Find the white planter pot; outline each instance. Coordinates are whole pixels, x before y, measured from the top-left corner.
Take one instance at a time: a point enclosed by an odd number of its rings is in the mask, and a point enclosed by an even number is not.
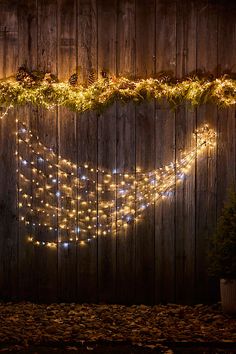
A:
[[[222,308],[224,312],[229,313],[235,314],[236,312],[236,279],[232,280],[228,279],[221,279],[220,282],[220,288],[221,296]]]

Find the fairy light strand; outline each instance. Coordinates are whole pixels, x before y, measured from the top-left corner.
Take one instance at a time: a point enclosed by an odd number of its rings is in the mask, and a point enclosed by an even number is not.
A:
[[[9,110],[13,108],[13,105],[11,104],[9,105],[8,105],[5,111],[6,112],[3,112],[0,116],[0,120],[2,120],[8,115],[9,111]]]
[[[114,235],[126,228],[131,224],[138,222],[142,219],[144,211],[159,200],[171,195],[177,183],[181,182],[187,175],[195,158],[208,147],[213,148],[216,138],[216,133],[206,125],[196,131],[194,135],[195,139],[195,144],[193,149],[182,154],[182,159],[158,169],[146,172],[131,173],[112,171],[94,168],[88,165],[78,165],[56,154],[49,148],[44,146],[39,137],[34,135],[24,124],[20,123],[20,128],[18,133],[19,149],[16,153],[19,161],[18,171],[19,175],[19,199],[20,221],[31,230],[28,241],[37,246],[46,246],[55,249],[59,243],[67,248],[72,242],[82,246],[89,243],[98,236]],[[38,240],[35,236],[37,229],[45,229],[46,233],[53,236],[55,232],[59,235],[56,241]],[[27,192],[29,187],[33,186],[31,195]],[[31,160],[27,153],[30,152]]]

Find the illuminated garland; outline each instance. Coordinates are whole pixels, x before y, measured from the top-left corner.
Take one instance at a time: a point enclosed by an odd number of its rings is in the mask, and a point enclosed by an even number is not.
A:
[[[31,103],[31,104],[45,107],[49,109],[59,105],[80,113],[89,110],[93,110],[100,111],[111,104],[116,100],[123,102],[133,101],[138,102],[149,99],[155,99],[160,102],[165,100],[174,107],[186,101],[193,105],[197,105],[208,102],[213,102],[221,106],[228,106],[236,104],[236,81],[226,77],[218,78],[210,81],[205,79],[191,78],[173,84],[170,80],[150,79],[135,81],[120,77],[122,78],[110,78],[100,79],[91,85],[87,87],[80,85],[73,86],[68,83],[62,82],[55,82],[41,81],[32,85],[28,86],[12,79],[8,79],[0,81],[0,105],[7,107]]]
[[[206,125],[194,133],[196,141],[193,149],[183,154],[181,159],[162,168],[147,172],[138,172],[134,174],[117,172],[114,168],[112,172],[102,169],[95,169],[88,165],[79,165],[59,156],[50,148],[43,145],[38,138],[23,123],[18,123],[19,129],[17,136],[19,148],[16,154],[18,159],[19,189],[19,201],[20,219],[28,230],[28,240],[35,245],[54,247],[61,243],[65,248],[75,242],[80,245],[84,245],[101,235],[113,235],[142,219],[144,210],[162,198],[170,196],[173,192],[177,182],[181,182],[189,171],[194,160],[206,147],[213,147],[215,143],[216,133]],[[35,236],[40,229],[44,229],[53,235],[57,235],[57,241],[40,241]]]

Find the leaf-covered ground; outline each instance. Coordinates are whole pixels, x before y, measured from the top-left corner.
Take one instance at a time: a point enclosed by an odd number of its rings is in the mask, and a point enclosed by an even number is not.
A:
[[[228,345],[236,346],[236,316],[230,316],[222,313],[219,305],[208,306],[204,305],[188,306],[169,304],[171,305],[158,305],[151,307],[143,305],[134,305],[129,307],[120,305],[57,304],[9,303],[0,303],[0,351],[4,351],[6,346],[15,345],[22,347],[51,345],[56,346],[62,345],[68,348],[76,348],[79,344],[94,348],[95,343],[117,343],[132,344],[149,349],[157,349],[165,353],[172,353],[171,347],[187,343],[215,345]]]

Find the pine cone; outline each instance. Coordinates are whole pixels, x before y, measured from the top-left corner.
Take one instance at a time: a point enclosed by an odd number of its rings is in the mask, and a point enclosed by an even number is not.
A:
[[[75,73],[74,74],[73,73],[69,79],[69,83],[71,86],[75,86],[77,84],[78,80],[78,75],[79,74]]]
[[[28,75],[28,73],[24,67],[20,67],[17,72],[16,75],[16,80],[22,82]]]
[[[93,70],[89,73],[88,80],[88,86],[89,86],[93,85],[96,80],[95,72]]]
[[[24,68],[26,67],[21,67],[18,70],[17,74],[16,72],[16,80],[22,83],[22,85],[27,86],[32,86],[35,82],[33,78],[29,72]]]

